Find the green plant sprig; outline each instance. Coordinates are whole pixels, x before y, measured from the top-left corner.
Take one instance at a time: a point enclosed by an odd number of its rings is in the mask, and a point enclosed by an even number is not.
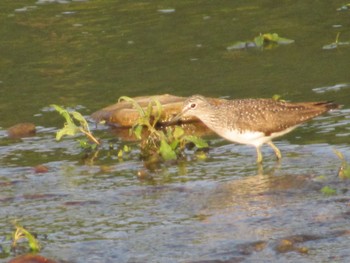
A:
[[[228,47],[227,46],[227,50],[239,50],[249,48],[263,48],[272,47],[278,45],[287,44],[291,44],[295,42],[294,40],[282,37],[281,37],[276,33],[260,33],[259,35],[255,37],[252,41],[239,41],[234,43]]]
[[[100,142],[94,137],[89,128],[88,123],[86,120],[80,113],[76,111],[70,112],[67,110],[57,105],[53,104],[49,106],[54,108],[59,114],[63,116],[66,121],[63,128],[59,130],[56,134],[56,140],[60,140],[63,136],[73,136],[79,133],[83,133],[88,139],[96,145],[100,145]],[[78,126],[75,122],[76,120],[79,124]]]
[[[340,36],[340,32],[338,32],[336,36],[335,41],[329,44],[323,46],[322,49],[326,50],[330,50],[335,49],[341,46],[349,46],[350,44],[350,42],[348,41],[339,41]]]
[[[162,114],[162,104],[157,100],[152,98],[147,106],[146,111],[133,99],[129,97],[121,96],[118,101],[125,101],[131,103],[138,112],[139,116],[135,123],[130,130],[136,137],[137,139],[141,140],[141,151],[143,156],[151,156],[155,153],[159,154],[165,161],[178,159],[187,143],[191,142],[195,144],[197,148],[201,148],[208,147],[208,144],[203,140],[195,136],[189,135],[184,135],[184,130],[179,126],[175,126],[175,128],[168,127],[165,132],[162,130],[156,128],[156,126],[159,121]],[[143,138],[142,133],[144,126],[148,133],[147,137]],[[157,109],[154,115],[153,112],[154,106]]]
[[[15,221],[14,225],[16,229],[15,230],[12,237],[12,248],[16,248],[18,241],[23,239],[27,239],[30,250],[34,252],[39,252],[41,248],[41,246],[38,240],[27,230],[16,222]]]
[[[118,102],[125,101],[131,103],[133,106],[137,111],[139,115],[139,116],[135,123],[132,127],[131,132],[133,132],[137,138],[137,139],[141,139],[142,129],[143,126],[146,126],[148,131],[153,135],[159,136],[158,132],[156,129],[156,125],[160,119],[162,112],[162,107],[161,103],[153,98],[152,97],[147,107],[146,111],[133,99],[129,97],[125,96],[121,96],[118,101]],[[156,106],[156,113],[153,117],[153,106]],[[154,118],[153,120],[152,122],[152,118]]]
[[[339,167],[338,176],[341,178],[345,178],[350,179],[350,166],[348,162],[346,160],[344,156],[341,152],[336,149],[333,149],[333,150],[336,155],[341,161],[342,163],[340,169]]]

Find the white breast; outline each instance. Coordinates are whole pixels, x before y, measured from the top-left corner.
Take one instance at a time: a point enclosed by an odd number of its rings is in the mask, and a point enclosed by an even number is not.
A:
[[[247,131],[243,133],[233,130],[225,130],[218,132],[219,135],[226,139],[237,143],[259,146],[270,140],[264,140],[268,137],[265,137],[264,133],[260,132],[257,132]]]
[[[283,135],[289,132],[295,128],[297,126],[294,126],[280,132],[272,133],[268,136],[267,136],[262,132],[252,131],[248,131],[240,132],[236,130],[224,130],[218,131],[217,129],[216,133],[226,139],[230,141],[243,144],[252,145],[256,147],[258,147],[270,141],[275,138]]]

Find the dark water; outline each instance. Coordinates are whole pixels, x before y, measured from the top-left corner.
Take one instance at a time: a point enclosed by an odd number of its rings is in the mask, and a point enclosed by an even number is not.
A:
[[[7,262],[14,254],[5,252],[11,243],[4,238],[13,231],[11,222],[16,219],[31,231],[36,233],[43,246],[41,254],[51,258],[73,262],[279,262],[346,262],[350,260],[349,215],[350,211],[349,180],[337,177],[342,163],[332,150],[337,148],[350,162],[349,127],[350,81],[349,66],[350,44],[327,50],[322,48],[334,42],[339,31],[339,42],[350,42],[350,10],[336,11],[343,5],[343,1],[184,1],[20,1],[2,0],[0,13],[0,108],[2,115],[0,126],[0,212],[1,262]],[[63,125],[63,119],[47,107],[53,103],[76,109],[86,115],[116,101],[119,97],[158,94],[163,93],[187,96],[197,93],[209,96],[237,98],[248,97],[270,97],[276,93],[291,101],[316,100],[333,100],[344,105],[342,109],[318,118],[276,141],[284,156],[281,163],[276,163],[271,149],[263,148],[265,162],[261,170],[255,164],[255,151],[252,147],[230,144],[216,137],[210,139],[211,148],[207,159],[165,165],[154,171],[147,170],[139,159],[137,145],[130,143],[132,151],[124,161],[118,160],[116,151],[125,144],[101,127],[93,128],[97,135],[114,144],[114,151],[104,147],[95,158],[86,159],[73,138],[55,142],[55,131]],[[251,40],[260,33],[275,33],[296,41],[292,44],[271,48],[228,51],[227,47],[238,41]],[[7,138],[6,128],[23,121],[35,122],[38,132],[36,136],[17,140]],[[320,191],[326,185],[336,190],[336,195],[328,196]],[[38,174],[33,167],[41,164],[48,168],[48,172]],[[149,174],[146,179],[137,178],[139,170]]]

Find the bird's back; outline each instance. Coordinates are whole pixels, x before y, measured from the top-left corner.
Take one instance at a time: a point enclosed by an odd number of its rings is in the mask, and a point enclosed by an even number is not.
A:
[[[216,101],[210,102],[215,110],[216,111],[221,112],[222,117],[221,122],[226,122],[225,126],[242,131],[259,131],[268,135],[275,132],[279,132],[285,130],[303,123],[332,109],[339,108],[339,105],[331,102],[309,102],[293,103],[281,101],[277,101],[272,99],[242,99],[238,100],[221,100],[221,102]]]

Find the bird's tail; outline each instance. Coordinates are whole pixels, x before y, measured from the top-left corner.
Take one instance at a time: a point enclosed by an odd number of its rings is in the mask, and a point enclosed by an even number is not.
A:
[[[314,105],[314,106],[323,107],[328,110],[339,109],[344,105],[337,104],[332,101],[324,101],[322,102],[316,102]]]

